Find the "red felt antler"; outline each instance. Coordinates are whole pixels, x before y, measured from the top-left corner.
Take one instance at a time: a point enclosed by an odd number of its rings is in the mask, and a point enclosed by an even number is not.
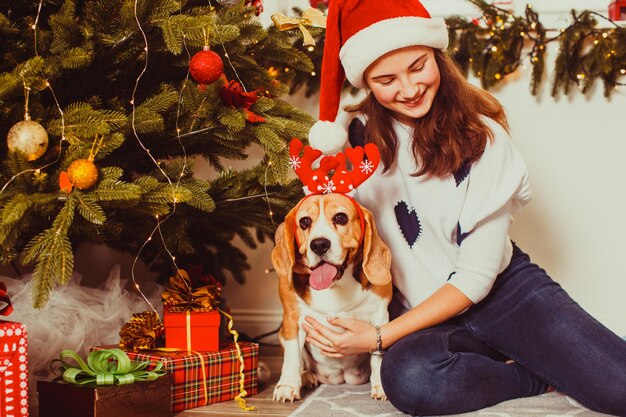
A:
[[[311,193],[315,194],[336,192],[341,193],[349,193],[361,184],[374,173],[380,163],[380,154],[378,148],[372,144],[365,145],[365,149],[361,147],[349,148],[345,150],[345,154],[341,152],[333,156],[326,156],[321,160],[319,168],[313,169],[312,164],[323,152],[304,145],[299,139],[293,138],[290,144],[291,167]],[[351,161],[352,170],[348,171],[346,157]],[[303,156],[300,155],[304,148]]]

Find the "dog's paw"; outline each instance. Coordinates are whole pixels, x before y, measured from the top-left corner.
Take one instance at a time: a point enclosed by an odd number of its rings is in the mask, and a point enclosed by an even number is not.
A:
[[[300,387],[289,386],[285,385],[277,385],[274,389],[273,396],[273,400],[275,401],[284,403],[288,401],[292,402],[301,398],[300,393]]]
[[[302,386],[309,388],[318,386],[319,382],[316,374],[312,372],[307,370],[308,371],[305,371],[301,374]]]
[[[382,385],[373,385],[371,389],[371,398],[378,400],[385,401],[387,401],[387,397],[383,389]]]

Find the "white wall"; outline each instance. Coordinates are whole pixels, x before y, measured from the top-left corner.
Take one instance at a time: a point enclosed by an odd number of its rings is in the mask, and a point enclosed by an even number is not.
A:
[[[534,191],[534,200],[517,216],[511,232],[512,238],[586,309],[599,320],[620,335],[626,335],[626,303],[622,300],[626,290],[626,266],[624,262],[626,245],[626,186],[622,183],[626,161],[626,136],[623,132],[626,118],[626,86],[616,91],[610,100],[603,97],[601,83],[588,97],[575,92],[570,96],[555,100],[549,95],[553,61],[556,55],[556,44],[548,47],[546,79],[539,95],[534,98],[529,92],[530,67],[522,70],[493,92],[507,108],[514,140],[528,163]],[[263,272],[272,266],[269,258],[271,243],[247,252],[252,268],[243,287],[231,281],[223,290],[234,314],[236,327],[252,335],[276,328],[280,322],[281,312],[275,275]],[[533,7],[539,12],[541,21],[548,27],[557,29],[568,24],[571,9],[589,9],[605,14],[609,0],[534,0]],[[422,0],[434,16],[464,15],[477,18],[480,14],[469,2],[460,0]],[[288,15],[291,6],[307,7],[308,1],[266,0],[262,21],[267,26],[272,12],[281,11]],[[316,114],[317,98],[294,97],[291,102]],[[525,4],[517,1],[514,7],[519,12],[523,12]]]

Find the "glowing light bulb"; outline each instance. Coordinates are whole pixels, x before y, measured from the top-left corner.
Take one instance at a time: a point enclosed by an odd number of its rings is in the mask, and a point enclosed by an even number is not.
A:
[[[314,51],[315,47],[314,49],[314,46],[310,46],[306,49],[310,52]]]

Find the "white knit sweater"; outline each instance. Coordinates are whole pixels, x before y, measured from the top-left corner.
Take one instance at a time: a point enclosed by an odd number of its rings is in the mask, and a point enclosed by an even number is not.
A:
[[[410,128],[395,121],[394,126],[399,144],[397,161],[383,174],[381,164],[375,174],[357,189],[355,198],[373,213],[380,235],[390,248],[392,255],[392,272],[394,284],[405,298],[409,308],[416,306],[447,282],[455,286],[475,303],[484,298],[489,292],[497,276],[511,261],[512,247],[508,234],[512,214],[530,200],[530,191],[525,163],[505,130],[491,119],[486,119],[495,136],[494,141],[488,143],[480,159],[456,173],[445,178],[411,175],[417,168],[410,144]]]

